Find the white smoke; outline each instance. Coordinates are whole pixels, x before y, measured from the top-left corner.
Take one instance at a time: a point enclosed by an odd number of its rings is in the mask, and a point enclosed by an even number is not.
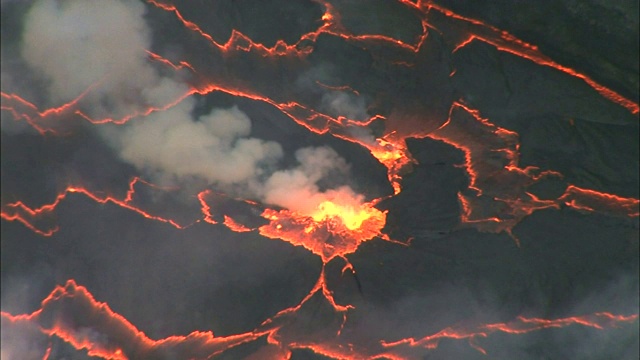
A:
[[[263,166],[273,165],[282,155],[282,149],[279,144],[248,137],[251,129],[251,123],[248,117],[235,107],[230,109],[216,109],[194,121],[190,115],[193,105],[193,100],[189,98],[168,110],[154,113],[146,118],[133,121],[123,127],[114,128],[111,142],[119,145],[118,150],[123,160],[149,172],[172,176],[177,181],[192,177],[204,179],[209,183],[227,185],[249,182],[263,175]]]
[[[26,16],[21,49],[22,56],[28,65],[48,80],[49,105],[56,105],[71,100],[92,87],[86,98],[92,116],[106,116],[119,117],[144,107],[165,104],[186,91],[186,87],[170,79],[160,77],[149,62],[147,51],[151,46],[151,33],[144,20],[145,6],[142,2],[89,0],[85,1],[40,1],[34,4]]]
[[[319,181],[329,178],[333,174],[346,174],[349,170],[347,163],[333,150],[327,147],[307,148],[299,149],[295,155],[299,164],[296,168],[274,172],[264,184],[262,196],[265,202],[277,205],[311,215],[322,201],[331,201],[343,204],[361,204],[364,200],[362,196],[356,194],[348,185],[322,191],[318,185]]]
[[[348,165],[332,150],[326,147],[301,149],[295,154],[299,165],[293,169],[276,171],[277,162],[284,156],[279,143],[251,138],[251,120],[239,108],[216,109],[194,120],[192,115],[196,100],[188,97],[167,110],[153,112],[145,117],[134,118],[123,125],[108,125],[97,128],[101,135],[124,161],[133,165],[154,181],[184,185],[202,181],[234,194],[309,213],[323,200],[346,199],[351,203],[361,203],[363,199],[346,186],[323,190],[319,184],[334,174],[348,174]],[[72,1],[41,1],[33,5],[26,17],[21,50],[25,62],[49,81],[48,91],[50,102],[57,105],[70,100],[92,87],[82,104],[92,115],[116,118],[155,106],[163,106],[173,102],[190,90],[181,80],[160,75],[148,58],[152,33],[143,19],[145,8],[143,3],[123,0],[103,1]],[[322,105],[330,114],[360,120],[368,118],[364,99],[342,92],[330,91],[321,99]]]
[[[370,100],[367,96],[361,95],[352,90],[327,87],[330,84],[340,84],[341,79],[333,65],[329,64],[321,64],[313,67],[303,73],[296,79],[295,86],[302,92],[315,94],[320,100],[317,108],[329,116],[336,118],[343,117],[351,120],[362,121],[368,120],[371,116],[368,112],[368,104]]]
[[[363,203],[363,198],[347,186],[321,190],[319,183],[336,176],[343,177],[349,172],[349,166],[335,151],[327,147],[311,147],[299,149],[295,155],[298,165],[290,169],[274,170],[283,153],[279,143],[247,137],[251,129],[250,119],[236,107],[229,109],[216,109],[194,121],[189,114],[193,104],[192,99],[187,99],[175,107],[111,129],[111,143],[116,145],[122,159],[153,176],[157,182],[187,184],[190,179],[200,179],[234,195],[251,198],[307,214],[311,214],[320,203],[327,200],[355,205]]]

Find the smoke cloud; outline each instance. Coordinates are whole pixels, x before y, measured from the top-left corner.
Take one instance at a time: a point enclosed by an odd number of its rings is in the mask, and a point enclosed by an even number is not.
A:
[[[192,184],[205,182],[235,195],[254,199],[309,214],[323,201],[341,199],[351,204],[360,204],[364,199],[347,186],[324,188],[319,184],[338,173],[344,179],[349,169],[345,161],[334,151],[326,147],[301,149],[296,153],[297,167],[277,170],[278,163],[283,157],[282,147],[277,143],[251,137],[251,120],[238,108],[216,109],[195,119],[192,115],[196,100],[188,97],[166,111],[154,112],[143,118],[134,118],[124,125],[99,127],[100,134],[124,161],[134,166],[155,182],[177,184],[188,188]],[[144,20],[145,9],[142,3],[127,1],[95,1],[39,2],[33,6],[26,18],[21,52],[26,63],[48,81],[47,90],[51,104],[58,104],[75,98],[90,89],[81,101],[91,116],[105,116],[115,118],[156,106],[165,106],[188,92],[189,86],[179,79],[160,75],[149,60],[147,51],[151,46],[151,32]],[[321,98],[321,106],[329,115],[357,120],[368,119],[365,100],[342,91],[327,91]]]
[[[57,105],[75,98],[90,88],[83,101],[90,116],[123,116],[139,109],[143,106],[158,106],[167,103],[186,91],[187,87],[170,79],[160,77],[147,60],[147,50],[151,48],[151,33],[144,21],[145,6],[142,2],[126,1],[92,1],[68,1],[60,2],[42,1],[34,4],[26,16],[22,41],[21,54],[27,64],[48,81],[47,91],[50,105]]]
[[[297,150],[295,154],[297,164],[294,168],[275,170],[284,154],[279,143],[248,137],[251,131],[251,120],[235,106],[229,109],[216,109],[194,121],[189,114],[193,105],[191,98],[170,109],[121,126],[112,128],[109,136],[110,142],[119,153],[122,159],[153,177],[155,182],[185,185],[195,180],[202,180],[234,195],[255,199],[310,215],[323,200],[355,205],[363,203],[363,196],[357,194],[348,186],[333,187],[334,179],[345,179],[350,169],[345,160],[329,147],[308,147]]]
[[[120,131],[117,131],[112,143],[119,143],[118,151],[123,160],[149,173],[155,173],[157,178],[169,176],[178,181],[192,177],[197,177],[212,183],[227,185],[249,182],[262,175],[262,167],[271,165],[282,156],[282,150],[279,144],[246,137],[251,130],[251,123],[248,117],[235,107],[230,109],[216,109],[195,121],[191,119],[189,114],[192,109],[193,101],[188,99],[168,110],[154,114],[144,119],[133,121]]]
[[[348,173],[349,167],[345,161],[333,150],[327,147],[307,148],[300,149],[295,153],[297,161],[300,165],[293,169],[277,171],[270,176],[264,184],[263,193],[263,198],[265,202],[296,210],[306,214],[311,214],[323,201],[330,201],[343,205],[357,205],[362,203],[364,199],[362,195],[358,195],[349,186],[342,186],[322,191],[318,184],[322,180],[334,176]]]

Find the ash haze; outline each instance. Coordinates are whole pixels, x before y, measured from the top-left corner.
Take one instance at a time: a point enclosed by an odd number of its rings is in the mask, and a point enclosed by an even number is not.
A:
[[[2,1],[1,228],[1,359],[629,359],[639,358],[639,235],[638,7],[636,3],[545,1],[535,5],[481,1],[435,1],[373,0],[365,4],[346,0],[177,2],[168,0]]]

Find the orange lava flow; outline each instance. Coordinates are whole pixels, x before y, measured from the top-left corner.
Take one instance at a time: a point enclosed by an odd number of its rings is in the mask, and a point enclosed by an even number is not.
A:
[[[528,191],[528,187],[549,176],[563,178],[562,174],[552,170],[541,171],[537,168],[530,166],[524,168],[518,167],[519,151],[518,134],[494,125],[488,119],[482,118],[479,112],[457,101],[452,107],[448,121],[437,130],[422,136],[442,141],[461,150],[465,156],[464,166],[469,178],[468,191],[458,194],[461,210],[461,222],[475,227],[482,231],[493,232],[505,232],[513,236],[511,230],[525,217],[538,210],[552,208],[559,209],[562,204],[578,209],[599,212],[619,216],[638,217],[639,200],[631,198],[626,198],[570,185],[558,199],[542,200]]]
[[[48,360],[51,353],[52,348],[50,344],[47,348],[47,349],[43,357],[43,360]]]
[[[15,94],[1,93],[2,103],[1,109],[10,112],[16,121],[22,119],[42,135],[49,133],[57,134],[56,128],[57,124],[54,120],[65,121],[75,117],[96,125],[112,123],[120,125],[125,123],[134,118],[147,116],[155,112],[167,110],[176,105],[189,96],[199,92],[195,88],[186,92],[171,102],[162,106],[152,106],[134,111],[119,118],[106,117],[97,119],[90,116],[78,109],[78,105],[88,92],[98,85],[98,83],[89,88],[75,99],[57,107],[50,108],[41,112],[37,106]],[[191,67],[188,64],[184,66]]]
[[[152,52],[148,50],[146,50],[146,51],[152,59],[160,62],[171,67],[175,70],[180,70],[186,68],[190,69],[193,73],[195,70],[188,62],[184,61],[180,61],[178,65],[174,64],[174,63],[158,54]]]
[[[152,185],[138,177],[134,177],[129,183],[129,189],[124,199],[120,199],[110,196],[102,196],[83,187],[79,186],[68,186],[63,192],[58,195],[52,203],[35,208],[30,207],[21,201],[2,205],[1,213],[2,219],[9,221],[18,221],[33,231],[44,236],[50,236],[59,229],[56,227],[49,229],[39,229],[34,223],[40,218],[51,215],[59,204],[70,194],[81,194],[100,204],[105,204],[110,203],[134,212],[146,218],[168,224],[179,229],[183,229],[187,225],[181,225],[171,219],[153,215],[142,209],[133,205],[132,200],[134,192],[134,187],[137,182],[141,182],[150,185]]]
[[[348,91],[353,93],[356,95],[360,95],[360,93],[356,90],[352,89],[351,87],[347,85],[337,86],[332,86],[328,85],[316,80],[315,83],[319,85],[319,86],[330,90],[339,91]]]
[[[253,229],[247,227],[237,222],[233,219],[230,217],[226,215],[224,215],[224,220],[223,224],[233,231],[236,232],[246,232],[253,231]]]
[[[304,214],[286,209],[276,210],[252,201],[243,201],[249,206],[263,209],[261,217],[270,222],[255,229],[238,222],[228,215],[220,214],[223,219],[222,224],[231,230],[237,232],[247,232],[256,230],[262,235],[269,238],[282,240],[296,246],[301,246],[320,257],[326,263],[337,257],[343,257],[348,254],[355,252],[361,243],[379,237],[384,240],[393,241],[381,232],[386,222],[386,213],[375,208],[372,203],[342,203],[338,201],[325,200],[320,203],[312,213]],[[214,192],[206,190],[199,193],[197,197],[200,203],[204,221],[213,224],[219,223],[215,220],[206,198]]]
[[[99,81],[90,86],[74,99],[58,107],[54,107],[40,112],[37,106],[16,94],[12,94],[0,92],[2,103],[0,110],[9,111],[13,116],[15,120],[23,119],[31,126],[42,135],[50,132],[56,135],[56,131],[42,123],[43,120],[52,117],[60,117],[78,112],[74,109],[83,98],[101,82]]]
[[[613,90],[601,85],[590,77],[569,67],[559,64],[540,52],[537,46],[527,43],[506,32],[488,24],[478,20],[462,16],[446,8],[429,1],[430,2],[419,3],[425,13],[427,21],[429,21],[429,11],[434,10],[442,14],[447,18],[456,21],[460,21],[468,25],[471,36],[464,40],[456,47],[454,51],[463,47],[476,39],[492,45],[498,50],[511,53],[522,58],[528,59],[539,65],[550,67],[582,80],[590,86],[605,98],[625,108],[631,113],[636,115],[640,114],[640,107],[638,103],[628,99]],[[400,0],[412,6],[407,0]]]
[[[181,23],[188,29],[200,35],[210,43],[219,49],[226,52],[231,49],[246,51],[257,51],[263,56],[274,56],[288,54],[302,54],[298,50],[295,45],[289,45],[279,39],[274,46],[270,48],[255,42],[245,35],[234,29],[230,37],[226,43],[222,44],[213,39],[213,37],[202,30],[200,26],[193,22],[186,19],[173,4],[168,4],[155,0],[146,0],[151,4],[165,11],[173,12]],[[313,35],[309,34],[304,39]]]
[[[288,44],[281,40],[276,41],[274,47],[267,47],[263,44],[257,43],[237,30],[233,29],[230,37],[224,45],[216,41],[211,35],[206,33],[199,25],[186,19],[180,12],[175,5],[156,0],[146,0],[151,4],[166,11],[173,12],[186,28],[198,34],[219,49],[225,52],[229,50],[254,51],[265,57],[288,55],[301,56],[309,54],[311,50],[308,46],[301,49],[299,45],[304,41],[314,42],[321,33],[331,34],[345,39],[365,42],[370,41],[380,41],[413,52],[417,52],[427,36],[426,26],[423,22],[423,32],[414,45],[383,35],[373,34],[355,35],[346,29],[341,22],[341,16],[330,2],[320,0],[316,1],[326,9],[321,19],[322,25],[315,31],[303,34],[295,44]]]
[[[158,340],[152,340],[122,316],[112,311],[107,304],[97,301],[85,287],[77,285],[74,280],[70,280],[63,286],[58,286],[43,300],[39,309],[30,314],[13,315],[2,311],[3,331],[11,331],[11,327],[28,324],[35,325],[31,330],[49,337],[58,337],[78,350],[86,350],[88,355],[117,360],[162,358],[165,354],[192,359],[208,359],[238,345],[266,337],[268,342],[281,350],[277,353],[288,354],[292,348],[306,348],[323,355],[338,359],[410,359],[415,357],[407,355],[407,350],[414,348],[429,350],[437,348],[440,340],[445,339],[468,340],[471,346],[486,354],[486,351],[475,341],[497,332],[515,335],[552,328],[561,328],[574,325],[589,327],[601,330],[636,321],[639,315],[617,315],[607,312],[556,319],[528,318],[520,316],[511,322],[449,327],[435,334],[419,338],[408,338],[395,341],[380,340],[379,346],[372,344],[364,348],[356,344],[347,346],[341,345],[339,338],[347,319],[347,313],[354,306],[337,304],[325,281],[324,265],[320,276],[311,290],[298,305],[283,310],[266,320],[256,329],[250,332],[222,337],[215,337],[212,332],[195,331],[185,336],[171,336]],[[295,315],[315,294],[321,294],[336,312],[342,314],[342,322],[333,338],[325,341],[311,339],[305,340],[297,339],[295,335],[283,331],[291,314]],[[50,347],[44,356],[50,352]]]
[[[199,193],[198,193],[197,197],[201,205],[201,211],[204,217],[204,221],[211,224],[215,224],[219,223],[217,221],[213,219],[213,215],[211,214],[211,210],[210,206],[206,203],[205,197],[211,193],[211,191],[207,190],[206,190]]]
[[[120,314],[113,312],[107,304],[96,300],[86,288],[76,284],[75,280],[68,280],[64,286],[58,286],[43,300],[39,309],[30,314],[13,315],[6,312],[0,313],[4,331],[11,331],[12,326],[34,325],[30,330],[49,337],[58,337],[78,350],[86,350],[88,355],[113,360],[146,359],[165,358],[170,353],[171,358],[188,359],[209,359],[239,345],[266,337],[268,342],[279,349],[278,353],[288,354],[295,345],[280,337],[277,333],[287,321],[287,317],[295,313],[316,294],[320,293],[329,303],[335,311],[342,313],[342,324],[338,330],[338,336],[346,319],[346,312],[354,307],[349,305],[343,306],[336,303],[326,284],[323,269],[314,286],[298,305],[281,311],[261,324],[258,329],[241,334],[217,337],[210,331],[195,331],[185,336],[171,336],[157,340],[150,339]],[[44,357],[46,359],[51,350],[50,346],[46,351]]]
[[[564,203],[568,206],[581,210],[602,212],[620,216],[636,217],[640,216],[640,202],[638,199],[626,198],[614,195],[577,187],[571,184],[565,191],[565,193],[557,201]]]
[[[118,360],[155,358],[164,353],[172,353],[181,358],[205,359],[217,353],[263,336],[268,332],[252,332],[224,337],[214,337],[213,333],[195,331],[186,336],[172,336],[158,340],[150,339],[122,316],[112,311],[106,303],[96,301],[85,287],[77,285],[74,280],[70,280],[63,286],[58,286],[42,302],[41,308],[31,314],[17,315],[2,312],[3,328],[4,332],[4,322],[8,320],[8,324],[32,323],[37,325],[40,332],[48,337],[55,336],[65,341],[78,350],[86,350],[88,355]]]
[[[400,182],[402,179],[401,172],[407,168],[411,164],[415,162],[411,157],[404,141],[391,141],[381,138],[377,139],[377,146],[363,145],[368,148],[373,156],[388,169],[387,171],[389,180],[394,190],[394,195],[400,194],[401,188]]]
[[[418,339],[412,338],[403,339],[393,342],[381,341],[382,346],[386,348],[393,348],[402,345],[407,345],[413,347],[421,347],[429,349],[433,349],[437,348],[439,341],[443,339],[465,339],[472,341],[480,337],[484,338],[496,332],[502,332],[510,334],[522,334],[534,331],[551,328],[561,328],[573,325],[578,325],[600,329],[607,327],[615,327],[622,323],[630,323],[635,321],[639,318],[637,314],[629,315],[616,315],[606,312],[601,312],[593,314],[556,319],[551,320],[536,318],[528,318],[520,316],[510,322],[503,323],[485,324],[468,328],[459,328],[449,327],[435,334]],[[480,347],[475,343],[471,343],[473,347],[486,354],[486,351]]]
[[[271,222],[259,228],[260,234],[268,238],[281,239],[295,246],[302,246],[311,252],[321,257],[325,264],[337,256],[343,257],[348,254],[355,252],[360,244],[381,235],[381,231],[386,221],[386,213],[375,208],[370,204],[364,204],[358,207],[338,204],[328,201],[321,203],[313,214],[304,215],[285,209],[278,211],[271,209],[265,209],[262,216]]]
[[[519,151],[518,134],[496,126],[481,116],[479,112],[457,102],[452,105],[448,121],[438,129],[423,136],[444,142],[462,151],[465,157],[464,166],[469,178],[468,190],[458,194],[461,210],[461,223],[474,226],[480,230],[491,232],[505,232],[512,235],[511,229],[525,217],[538,209],[558,208],[557,201],[541,200],[526,191],[528,187],[546,176],[561,176],[561,174],[551,171],[545,171],[535,174],[537,169],[532,167],[522,168],[518,167]]]
[[[343,344],[338,341],[352,306],[338,304],[326,282],[325,265],[337,257],[346,261],[343,271],[354,268],[345,257],[355,252],[361,243],[378,237],[389,240],[382,232],[388,214],[374,207],[377,199],[367,203],[349,204],[332,201],[322,201],[313,212],[304,214],[286,209],[263,209],[261,216],[270,223],[253,230],[224,214],[222,224],[236,232],[258,231],[262,236],[287,242],[294,246],[301,246],[322,259],[323,267],[316,283],[298,305],[283,310],[265,321],[255,331],[224,337],[214,337],[213,333],[195,331],[188,335],[152,340],[122,316],[112,311],[107,304],[96,301],[87,289],[70,280],[63,286],[59,286],[43,301],[40,310],[22,316],[1,312],[3,322],[36,324],[39,332],[50,337],[55,336],[92,356],[120,360],[157,357],[167,352],[186,359],[207,359],[238,345],[266,337],[273,355],[288,358],[292,348],[305,348],[333,358],[359,359],[366,358],[405,359],[404,348],[435,349],[441,339],[464,339],[481,352],[487,352],[474,342],[497,332],[516,335],[551,328],[561,328],[575,325],[599,329],[637,321],[638,315],[623,316],[605,312],[551,320],[519,317],[510,322],[461,327],[449,327],[433,335],[390,342],[383,340],[368,349],[359,348],[357,344]],[[639,201],[570,185],[558,199],[540,200],[527,189],[545,176],[563,176],[555,171],[540,171],[533,167],[522,168],[518,166],[519,150],[518,134],[495,125],[462,102],[455,102],[451,107],[448,121],[435,131],[411,134],[444,142],[462,151],[465,157],[463,165],[469,177],[468,189],[458,194],[461,222],[484,231],[509,233],[523,218],[540,209],[557,208],[562,204],[581,210],[601,212],[618,216],[639,217]],[[382,43],[410,54],[419,52],[431,26],[431,12],[438,12],[451,20],[465,23],[471,35],[456,44],[453,53],[475,40],[486,42],[496,48],[581,79],[605,98],[625,108],[634,115],[639,113],[638,104],[599,84],[586,75],[557,63],[539,52],[537,47],[526,43],[505,32],[479,21],[463,17],[430,2],[400,0],[406,5],[421,12],[423,32],[414,44],[377,34],[354,35],[342,24],[340,15],[330,3],[318,0],[325,8],[318,30],[302,35],[294,45],[278,40],[272,48],[256,42],[234,29],[226,43],[218,43],[198,25],[184,17],[176,6],[157,0],[147,0],[154,6],[173,13],[185,27],[205,39],[222,53],[245,52],[268,58],[297,58],[302,64],[313,50],[310,46],[302,46],[303,41],[315,41],[320,34],[329,34],[359,45]],[[414,163],[403,136],[388,128],[383,136],[366,142],[342,131],[348,126],[366,127],[376,120],[386,120],[384,116],[375,113],[366,121],[334,117],[295,99],[280,99],[223,79],[195,85],[173,101],[162,106],[144,108],[117,119],[95,119],[79,110],[79,103],[98,83],[91,86],[75,99],[61,106],[41,111],[37,106],[17,95],[1,92],[2,110],[10,112],[16,120],[22,119],[40,133],[57,133],[45,120],[78,116],[96,125],[108,123],[123,124],[134,118],[169,109],[191,95],[205,95],[216,91],[267,103],[317,135],[327,133],[364,146],[385,168],[395,196],[401,192],[402,174]],[[168,224],[181,230],[186,227],[169,218],[154,215],[133,204],[136,184],[154,185],[136,177],[129,182],[129,189],[123,199],[94,192],[80,186],[69,186],[50,203],[33,208],[20,201],[3,205],[0,214],[5,221],[17,221],[41,236],[52,236],[58,227],[41,228],[37,221],[54,213],[57,206],[71,194],[80,194],[100,204],[110,203],[152,220]],[[278,336],[287,315],[296,314],[315,294],[320,294],[343,319],[335,340],[325,342],[294,342]],[[149,59],[165,65],[176,71],[188,69],[196,75],[199,71],[186,60],[176,63],[148,50]],[[206,189],[197,195],[204,222],[218,224],[206,199],[212,192]],[[331,86],[316,82],[323,90],[348,91],[359,96],[361,92],[347,85]],[[50,346],[42,359],[47,359],[52,351]],[[89,336],[87,329],[104,336]],[[249,205],[264,206],[248,200]]]

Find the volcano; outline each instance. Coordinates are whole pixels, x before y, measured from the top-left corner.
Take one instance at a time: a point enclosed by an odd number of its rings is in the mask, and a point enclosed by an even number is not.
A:
[[[1,213],[1,358],[6,359],[493,359],[637,359],[639,355],[639,202],[638,2],[561,1],[523,2],[374,0],[363,2],[341,0],[180,2],[168,0],[42,1],[2,2]]]

